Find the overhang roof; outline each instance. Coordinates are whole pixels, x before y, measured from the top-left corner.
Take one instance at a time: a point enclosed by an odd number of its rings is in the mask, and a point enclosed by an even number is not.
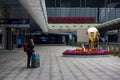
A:
[[[42,32],[47,32],[48,30],[48,25],[47,16],[46,12],[45,1],[41,0],[19,0],[19,1],[28,12],[34,20],[36,23],[37,25],[38,23],[38,26],[44,31]]]
[[[118,18],[113,20],[112,20],[104,23],[98,26],[95,27],[101,32],[104,32],[114,30],[120,29],[120,18]]]

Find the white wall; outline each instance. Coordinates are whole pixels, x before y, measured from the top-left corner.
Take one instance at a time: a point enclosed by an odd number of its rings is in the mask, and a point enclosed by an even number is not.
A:
[[[77,30],[77,42],[89,42],[89,40],[87,34],[87,28],[85,28]]]
[[[49,31],[56,31],[54,30],[59,31],[78,31],[76,30],[86,28],[93,27],[100,25],[101,24],[48,24]]]
[[[88,28],[90,27],[94,27],[99,25],[101,24],[48,24],[49,31],[53,32],[57,31],[55,32],[77,32],[77,42],[88,42],[89,41],[88,37],[86,33]]]

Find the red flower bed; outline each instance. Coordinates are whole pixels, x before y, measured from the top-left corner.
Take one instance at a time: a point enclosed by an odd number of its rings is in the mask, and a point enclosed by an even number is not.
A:
[[[70,50],[68,49],[63,52],[64,55],[100,55],[105,54],[109,54],[111,53],[107,50],[101,49],[85,49],[85,50],[81,48],[81,49]]]

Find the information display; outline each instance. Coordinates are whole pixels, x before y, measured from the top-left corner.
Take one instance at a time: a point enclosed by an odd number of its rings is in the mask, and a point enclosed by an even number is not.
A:
[[[28,19],[0,19],[0,24],[29,24],[30,22],[30,20]]]

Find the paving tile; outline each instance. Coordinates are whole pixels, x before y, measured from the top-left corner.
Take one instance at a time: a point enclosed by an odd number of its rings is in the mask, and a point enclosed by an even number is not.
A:
[[[62,52],[66,50],[67,49],[74,49],[77,47],[63,46],[36,46],[35,49],[36,53],[40,54],[40,67],[38,68],[33,68],[27,69],[26,67],[27,59],[26,59],[27,57],[25,52],[23,52],[23,49],[16,49],[12,51],[8,51],[4,50],[0,51],[0,80],[120,80],[120,59],[117,57],[116,57],[109,55],[80,55],[74,56],[76,55],[63,56]]]

